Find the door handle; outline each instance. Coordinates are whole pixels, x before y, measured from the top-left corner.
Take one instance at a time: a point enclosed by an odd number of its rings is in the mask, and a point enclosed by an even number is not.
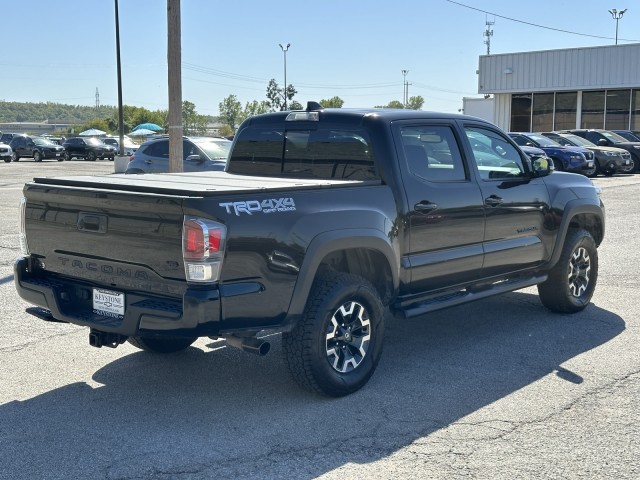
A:
[[[434,210],[438,208],[437,204],[426,201],[422,201],[420,202],[415,204],[414,208],[416,211],[425,212],[429,212]]]
[[[485,198],[485,203],[486,205],[494,207],[499,205],[503,203],[504,200],[502,198],[495,195],[488,196],[490,197]]]

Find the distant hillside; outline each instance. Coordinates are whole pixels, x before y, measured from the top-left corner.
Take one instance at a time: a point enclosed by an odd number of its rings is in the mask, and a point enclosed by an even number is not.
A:
[[[80,124],[96,118],[104,119],[113,117],[116,113],[117,109],[113,106],[101,106],[98,108],[90,106],[72,105],[48,102],[44,103],[14,102],[8,102],[0,101],[0,123],[17,122],[40,122],[47,121],[61,123],[73,123]]]

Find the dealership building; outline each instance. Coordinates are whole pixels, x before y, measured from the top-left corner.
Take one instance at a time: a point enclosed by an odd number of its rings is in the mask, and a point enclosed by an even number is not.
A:
[[[463,113],[487,119],[506,131],[547,131],[580,128],[595,128],[640,130],[640,44],[629,44],[480,56],[478,78],[478,92],[486,98],[463,98]]]

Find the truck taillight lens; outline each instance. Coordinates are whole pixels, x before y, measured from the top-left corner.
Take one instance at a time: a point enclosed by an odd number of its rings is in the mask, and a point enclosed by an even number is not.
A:
[[[211,220],[191,217],[185,217],[183,223],[182,248],[187,281],[198,282],[218,282],[224,254],[224,245],[226,237],[226,227],[222,224]]]
[[[19,237],[21,253],[25,256],[30,255],[26,235],[26,228],[25,224],[26,220],[25,216],[26,214],[26,198],[22,197],[20,201],[19,208]]]

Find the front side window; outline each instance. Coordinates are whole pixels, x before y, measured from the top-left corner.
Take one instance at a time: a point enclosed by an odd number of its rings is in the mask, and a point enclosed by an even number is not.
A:
[[[487,129],[479,127],[465,127],[465,131],[470,142],[473,155],[476,164],[481,178],[486,181],[510,179],[515,178],[524,177],[525,173],[522,158],[518,150],[505,138],[497,132]]]

